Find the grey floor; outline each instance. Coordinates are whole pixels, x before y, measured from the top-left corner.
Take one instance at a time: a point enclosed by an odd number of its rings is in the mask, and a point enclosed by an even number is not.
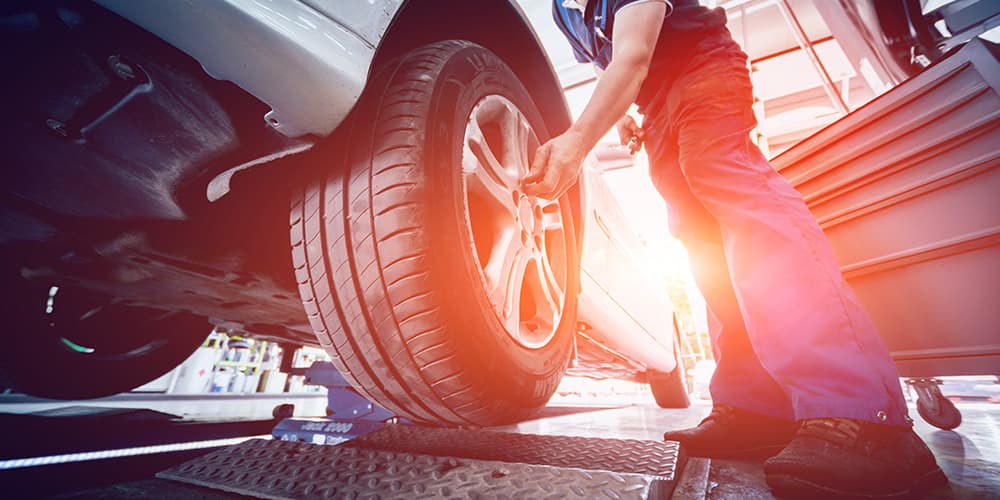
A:
[[[980,403],[958,403],[963,415],[963,424],[954,431],[941,431],[918,419],[915,425],[918,433],[934,451],[942,468],[951,480],[950,489],[938,492],[928,498],[1000,498],[1000,404]],[[636,405],[585,409],[555,405],[547,407],[540,418],[512,426],[494,429],[524,433],[660,440],[664,430],[694,426],[710,411],[710,402],[697,402],[687,410],[662,410],[650,401]],[[746,461],[691,459],[681,479],[680,491],[674,498],[743,499],[773,499],[764,481],[762,461]],[[203,413],[208,400],[189,401],[180,398],[174,405],[191,405],[191,410]],[[246,414],[248,401],[232,401],[233,411]],[[12,406],[24,411],[35,402],[23,401],[18,404],[0,406],[7,412]],[[116,401],[124,406],[128,403],[140,406],[147,401]],[[273,402],[250,401],[251,406]],[[217,409],[209,416],[219,418]],[[221,403],[220,399],[210,401],[214,405]],[[180,407],[169,408],[176,412]],[[917,412],[911,408],[911,416]]]
[[[959,403],[964,418],[962,425],[953,431],[941,431],[918,419],[915,425],[916,430],[934,452],[940,465],[951,481],[950,489],[937,492],[927,498],[1000,498],[1000,404],[980,403]],[[686,410],[665,410],[649,404],[545,417],[516,425],[497,429],[528,433],[640,439],[661,439],[664,430],[694,426],[710,411],[710,403],[701,402]],[[702,491],[685,490],[685,496],[715,499],[744,498],[773,499],[764,481],[762,461],[711,460],[707,465],[707,476],[701,479]],[[692,473],[706,464],[695,461]],[[911,415],[916,415],[915,409],[911,408]]]

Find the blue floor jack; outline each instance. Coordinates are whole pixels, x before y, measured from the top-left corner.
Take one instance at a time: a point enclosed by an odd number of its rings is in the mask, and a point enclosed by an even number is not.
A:
[[[272,431],[272,435],[275,439],[283,441],[299,441],[325,445],[335,445],[383,428],[388,423],[403,423],[394,414],[370,401],[355,391],[335,366],[327,361],[317,361],[305,369],[291,369],[291,375],[305,375],[306,384],[324,386],[328,389],[327,417],[303,418],[292,417],[294,407],[290,405],[282,405],[275,409],[275,418],[284,417]]]

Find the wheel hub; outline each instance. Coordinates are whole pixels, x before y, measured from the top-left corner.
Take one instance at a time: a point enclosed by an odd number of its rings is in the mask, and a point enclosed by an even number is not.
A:
[[[517,214],[517,219],[521,229],[523,236],[530,237],[535,236],[536,227],[539,221],[536,215],[536,206],[526,195],[519,195]]]

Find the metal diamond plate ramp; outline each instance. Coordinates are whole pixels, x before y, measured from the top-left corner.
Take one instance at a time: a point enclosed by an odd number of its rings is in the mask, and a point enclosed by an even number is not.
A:
[[[477,430],[435,428],[401,425],[393,425],[347,442],[343,446],[432,455],[553,466],[649,475],[669,481],[676,479],[681,461],[679,445],[675,442],[523,434]]]
[[[631,474],[451,457],[441,457],[341,446],[325,446],[296,442],[252,440],[211,453],[160,473],[158,477],[261,498],[381,498],[394,499],[449,498],[587,498],[632,499],[667,498],[674,483],[648,475]]]

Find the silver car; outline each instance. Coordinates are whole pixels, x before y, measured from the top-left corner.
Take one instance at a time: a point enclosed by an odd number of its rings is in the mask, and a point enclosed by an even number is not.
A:
[[[516,4],[505,0],[220,0],[199,2],[102,0],[95,2],[12,2],[4,6],[2,31],[8,95],[17,96],[8,113],[0,231],[7,319],[0,373],[8,387],[51,398],[95,397],[130,389],[170,370],[201,343],[211,326],[295,345],[320,343],[358,392],[399,415],[418,421],[483,427],[526,419],[546,403],[567,371],[597,377],[631,377],[649,381],[661,406],[687,406],[677,343],[677,326],[664,284],[651,278],[632,250],[639,244],[601,177],[601,163],[590,159],[578,188],[559,201],[521,194],[518,184],[538,145],[571,123],[560,87],[542,47]]]

